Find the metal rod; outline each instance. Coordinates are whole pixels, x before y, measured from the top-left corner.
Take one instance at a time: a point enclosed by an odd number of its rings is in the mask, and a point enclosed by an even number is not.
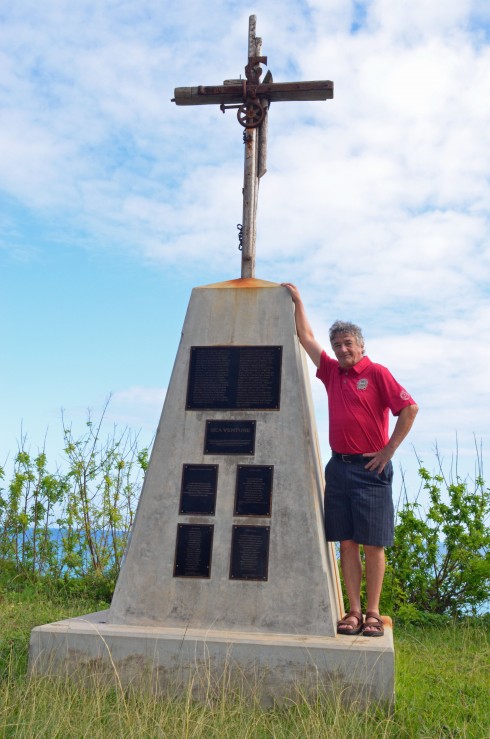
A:
[[[242,255],[241,278],[255,278],[256,225],[256,217],[258,198],[258,128],[245,128],[245,135],[243,203]],[[255,35],[256,25],[256,16],[250,15],[249,22],[248,57],[260,56],[261,46],[261,39],[257,39]]]
[[[256,219],[256,212],[258,192],[257,163],[257,148],[258,128],[253,128],[245,130],[245,146],[244,177],[243,198],[242,262],[241,277],[255,277],[255,271]]]

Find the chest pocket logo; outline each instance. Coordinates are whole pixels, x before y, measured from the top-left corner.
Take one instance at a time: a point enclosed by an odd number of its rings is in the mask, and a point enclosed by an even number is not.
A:
[[[368,384],[368,380],[364,378],[357,381],[357,389],[360,390],[364,390],[367,388]]]

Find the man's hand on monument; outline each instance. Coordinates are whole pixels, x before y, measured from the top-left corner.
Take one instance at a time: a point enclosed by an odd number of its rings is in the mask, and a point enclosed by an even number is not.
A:
[[[296,303],[301,301],[301,299],[299,291],[297,287],[291,283],[281,283],[281,286],[286,287],[288,290],[294,303],[296,304]]]

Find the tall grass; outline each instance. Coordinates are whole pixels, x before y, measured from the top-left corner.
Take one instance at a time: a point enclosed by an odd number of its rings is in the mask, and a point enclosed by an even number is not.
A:
[[[488,617],[452,622],[439,628],[407,626],[395,629],[396,669],[396,702],[392,715],[387,715],[376,707],[344,706],[341,695],[322,695],[313,701],[301,696],[295,701],[265,710],[253,696],[246,697],[224,684],[208,692],[206,700],[194,702],[192,686],[180,697],[165,697],[150,689],[142,690],[107,686],[96,673],[83,683],[46,677],[28,678],[26,672],[29,634],[34,625],[103,608],[106,604],[78,598],[47,597],[43,592],[29,589],[16,592],[5,588],[0,596],[0,737],[59,737],[65,739],[84,737],[121,737],[258,738],[308,737],[332,739],[373,738],[487,739],[490,735],[490,710],[488,698],[490,679],[490,621]]]

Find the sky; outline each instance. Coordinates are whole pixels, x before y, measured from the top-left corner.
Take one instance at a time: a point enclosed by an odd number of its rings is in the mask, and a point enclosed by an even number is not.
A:
[[[83,428],[89,408],[96,418],[110,395],[106,424],[132,428],[146,444],[156,431],[192,287],[240,277],[237,224],[242,221],[243,131],[232,110],[223,115],[217,106],[177,107],[172,101],[174,87],[218,84],[243,75],[247,59],[248,17],[253,14],[274,81],[334,80],[334,99],[321,102],[272,103],[269,116],[268,170],[259,187],[256,277],[298,285],[318,339],[327,346],[329,325],[338,318],[362,325],[368,357],[388,367],[421,406],[415,426],[395,458],[415,496],[417,459],[436,470],[436,447],[448,468],[474,477],[477,447],[483,450],[483,473],[490,448],[490,246],[490,7],[485,0],[370,0],[286,0],[282,2],[131,0],[3,0],[0,13],[0,463],[11,463],[22,437],[33,452],[45,446],[52,464],[63,457],[61,410],[74,428]],[[310,367],[322,455],[329,457],[326,394]]]

